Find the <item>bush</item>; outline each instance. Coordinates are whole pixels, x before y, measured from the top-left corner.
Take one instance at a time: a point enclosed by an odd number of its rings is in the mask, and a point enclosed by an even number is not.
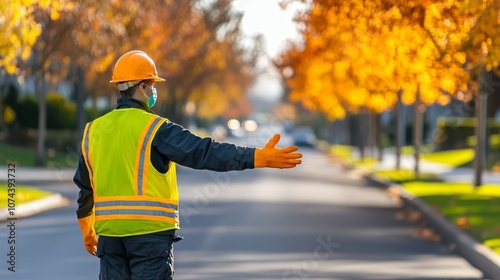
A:
[[[76,129],[76,105],[67,101],[62,95],[52,92],[47,95],[47,129]],[[18,124],[25,128],[38,129],[38,118],[39,110],[38,101],[35,96],[28,96],[20,99],[18,103],[13,106],[14,111],[15,111]]]
[[[471,139],[475,134],[476,121],[475,118],[438,118],[437,131],[433,138],[436,152],[437,151],[459,149],[464,149],[469,148],[469,143],[467,143],[467,139]],[[500,124],[489,118],[487,133],[490,135],[498,134],[500,130]]]
[[[16,107],[13,108],[16,114],[17,121],[19,125],[25,128],[31,128],[36,129],[38,126],[38,116],[39,112],[38,103],[35,96],[29,96],[28,97],[24,97],[20,99]]]
[[[65,98],[59,94],[55,93],[49,93],[47,96],[47,129],[76,129],[76,107],[74,103],[67,102]]]

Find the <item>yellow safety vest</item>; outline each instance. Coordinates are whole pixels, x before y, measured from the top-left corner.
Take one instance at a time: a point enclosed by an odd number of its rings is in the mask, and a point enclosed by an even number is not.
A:
[[[128,108],[115,110],[87,124],[84,131],[82,143],[82,151],[85,163],[88,169],[94,198],[95,223],[94,228],[98,235],[121,237],[145,234],[173,229],[179,229],[178,194],[175,163],[171,162],[166,173],[160,173],[155,169],[150,160],[150,156],[152,141],[159,127],[168,120],[140,109]]]

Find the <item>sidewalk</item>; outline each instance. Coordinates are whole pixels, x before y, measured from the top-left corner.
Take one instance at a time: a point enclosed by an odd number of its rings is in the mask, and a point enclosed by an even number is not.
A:
[[[15,178],[16,184],[21,184],[35,182],[59,182],[72,181],[74,175],[76,170],[75,168],[54,168],[32,167],[15,167]],[[0,166],[0,181],[7,181],[7,166]]]
[[[450,166],[438,163],[436,163],[420,159],[419,167],[421,172],[425,173],[426,172],[433,173],[442,177],[445,182],[451,182],[472,183],[474,178],[474,168],[454,168]],[[376,164],[374,170],[395,169],[396,163],[396,156],[392,153],[385,152],[383,156],[383,161]],[[484,184],[500,184],[500,173],[495,173],[484,170],[482,178]],[[401,169],[413,170],[415,165],[414,155],[402,155],[400,163]]]
[[[75,169],[71,168],[57,169],[26,167],[15,167],[15,185],[30,185],[30,183],[38,183],[42,182],[47,183],[54,182],[71,182],[75,173]],[[19,218],[31,216],[42,212],[66,206],[69,204],[68,200],[59,193],[55,193],[47,197],[15,206],[15,218]],[[10,218],[8,208],[4,208],[0,210],[0,222],[5,222]],[[7,182],[8,175],[6,166],[0,166],[0,181]]]
[[[459,229],[441,214],[440,214],[426,204],[418,197],[416,197],[407,191],[400,185],[396,185],[391,182],[384,181],[368,173],[366,176],[367,180],[373,183],[386,188],[390,194],[398,197],[403,203],[404,207],[409,207],[419,212],[428,226],[435,230],[442,238],[443,242],[450,248],[458,253],[490,279],[500,279],[500,256],[492,250],[484,245],[478,242],[466,233]],[[454,168],[450,166],[423,160],[420,160],[420,171],[433,173],[443,178],[445,182],[451,182],[472,183],[474,178],[474,168]],[[394,154],[384,154],[383,161],[375,165],[374,170],[395,169],[396,157]],[[500,174],[487,171],[483,171],[483,184],[500,184]],[[413,156],[401,155],[401,169],[406,169],[413,170],[415,162]]]

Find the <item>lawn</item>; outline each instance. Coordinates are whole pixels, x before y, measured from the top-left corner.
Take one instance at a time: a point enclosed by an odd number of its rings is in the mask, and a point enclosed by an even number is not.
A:
[[[425,173],[421,172],[418,178],[413,170],[403,169],[398,170],[383,170],[375,171],[374,174],[381,177],[385,178],[395,183],[401,184],[402,183],[415,181],[417,180],[427,182],[442,182],[443,180],[438,176],[434,174],[430,173]]]
[[[449,183],[438,183],[420,182],[416,181],[402,184],[403,187],[415,195],[420,197],[429,205],[438,208],[442,214],[455,224],[495,251],[496,253],[500,254],[500,185],[484,185],[476,189],[471,184]]]
[[[38,189],[24,186],[16,186],[15,191],[15,195],[14,197],[16,205],[17,205],[39,199],[51,195],[52,193],[46,191],[42,191]],[[8,205],[8,199],[12,197],[8,197],[8,189],[7,184],[1,182],[0,187],[0,208],[6,208]]]
[[[474,149],[460,149],[458,150],[442,151],[438,152],[422,154],[421,158],[428,161],[444,164],[456,167],[461,166],[470,162],[474,159]]]
[[[346,145],[332,145],[330,151],[332,155],[339,157],[345,160],[350,161],[352,160],[352,149],[354,149],[354,147]]]
[[[28,148],[9,145],[0,142],[0,165],[5,165],[9,162],[16,162],[17,165],[26,167],[31,166],[35,166],[36,150]],[[62,153],[58,153],[51,150],[45,158],[45,167],[54,167],[59,168],[66,167],[75,168],[77,164],[77,157],[74,155],[69,155]]]
[[[402,185],[406,189],[423,200],[427,204],[434,208],[437,208],[446,218],[500,255],[500,185],[484,185],[476,189],[471,184],[465,183],[449,183],[445,182],[437,175],[430,173],[423,173],[417,178],[413,170],[381,170],[373,172],[376,175]],[[422,154],[422,159],[429,161],[448,165],[454,167],[462,166],[471,162],[474,156],[474,151],[471,149],[446,151]]]
[[[357,148],[352,146],[344,145],[332,145],[330,151],[333,156],[340,158],[345,161],[361,169],[368,171],[372,170],[378,162],[377,158],[367,157],[363,158],[365,159],[356,158],[352,156],[352,150]]]

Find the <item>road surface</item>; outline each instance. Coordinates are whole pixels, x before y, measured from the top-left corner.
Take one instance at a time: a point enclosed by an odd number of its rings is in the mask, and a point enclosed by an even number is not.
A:
[[[304,150],[304,164],[293,170],[278,170],[264,169],[222,173],[179,168],[178,175],[181,200],[181,228],[179,234],[186,238],[175,245],[175,274],[177,280],[204,279],[429,279],[481,279],[481,273],[469,265],[464,259],[447,251],[445,246],[416,238],[417,225],[395,219],[398,209],[382,190],[365,185],[364,181],[335,167],[327,157],[316,151]],[[0,279],[35,279],[60,280],[98,279],[99,261],[84,250],[75,216],[76,202],[74,202],[67,207],[20,220],[15,223],[15,273],[8,270],[10,248],[8,242],[10,231],[7,223],[0,224]],[[41,188],[59,192],[71,200],[76,201],[77,189],[71,182],[36,184]]]

